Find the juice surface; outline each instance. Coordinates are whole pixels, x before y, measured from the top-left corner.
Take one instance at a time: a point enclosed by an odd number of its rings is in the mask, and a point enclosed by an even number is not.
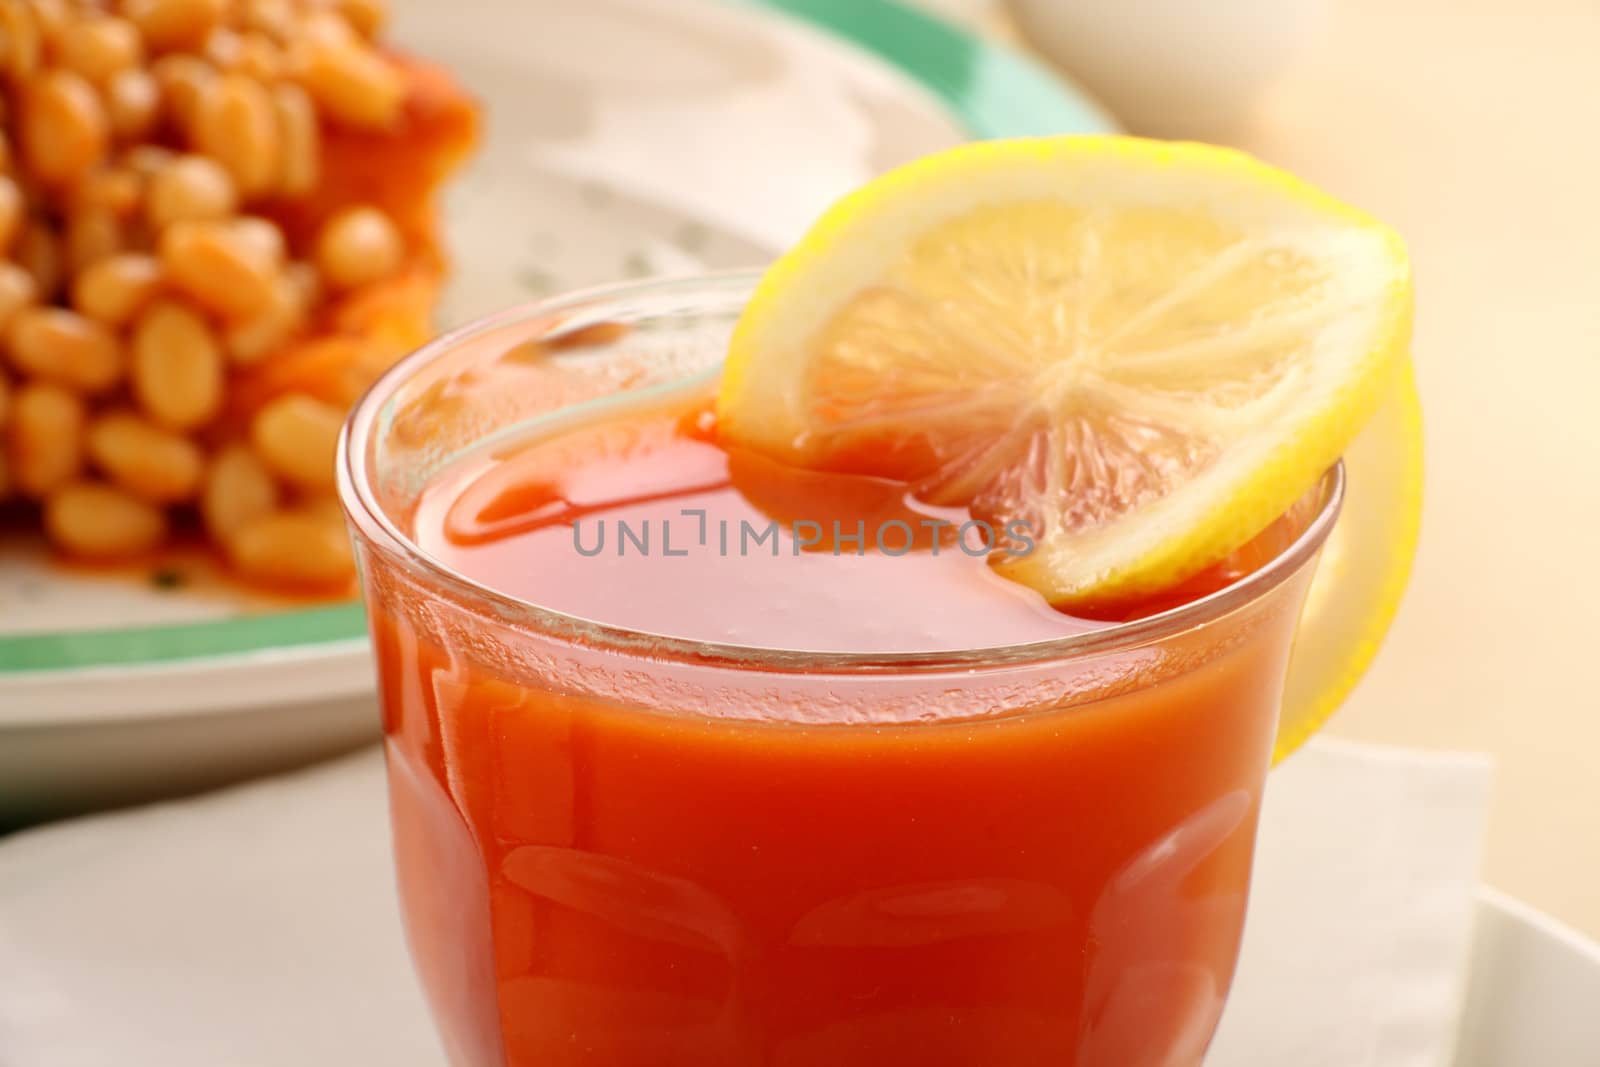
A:
[[[965,512],[918,503],[903,484],[876,478],[800,471],[719,447],[703,398],[647,409],[617,421],[502,450],[499,456],[464,465],[425,494],[414,521],[420,546],[461,573],[547,608],[630,629],[692,639],[778,649],[899,652],[950,650],[1053,639],[1097,625],[1056,612],[1035,592],[996,575],[985,562],[984,529],[974,523],[960,539]]]
[[[868,476],[798,470],[719,446],[707,397],[694,395],[546,438],[512,444],[446,473],[422,496],[414,522],[414,537],[427,553],[489,587],[566,614],[643,632],[769,649],[865,652],[925,652],[992,647],[1054,639],[1160,610],[1217,590],[1269,559],[1287,543],[1288,530],[1274,526],[1237,554],[1163,596],[1119,607],[1096,621],[1054,610],[1037,592],[996,575],[986,563],[990,551],[1027,551],[1027,544],[1006,545],[1005,529],[974,520],[964,509],[922,503],[905,483]]]
[[[654,702],[606,698],[531,647],[522,661],[486,651],[485,623],[448,624],[444,606],[368,573],[384,704],[399,878],[412,950],[455,1063],[469,1067],[715,1067],[1194,1067],[1202,1056],[1230,981],[1243,917],[1257,812],[1302,584],[1292,581],[1263,606],[1137,653],[1030,668],[1008,689],[963,671],[895,682],[925,689],[938,713],[924,722],[828,722],[831,706],[871,707],[874,680],[822,675],[774,680],[777,705],[751,680],[749,715],[702,716],[695,686],[665,687]],[[445,473],[418,502],[412,534],[426,553],[482,584],[582,618],[673,636],[786,649],[932,651],[1044,640],[1107,624],[1068,616],[994,574],[956,540],[963,515],[922,506],[893,482],[791,471],[720,449],[700,403],[627,413],[544,440],[513,442]],[[1210,591],[1273,554],[1287,533],[1270,530],[1256,546],[1159,602],[1123,607],[1124,618]],[[778,525],[776,547],[720,546],[722,522]],[[904,521],[916,543],[899,555],[872,550],[876,529]],[[1034,695],[1069,682],[1090,696],[1061,704]],[[835,518],[846,535],[865,525],[867,551],[832,536]],[[630,659],[618,671],[649,676],[649,659]]]

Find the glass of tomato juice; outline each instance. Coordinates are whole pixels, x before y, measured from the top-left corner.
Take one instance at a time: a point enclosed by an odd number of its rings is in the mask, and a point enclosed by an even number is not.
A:
[[[727,337],[756,279],[736,275],[626,285],[525,306],[450,333],[393,367],[354,411],[341,445],[340,490],[354,533],[378,667],[400,898],[412,955],[451,1061],[459,1067],[857,1067],[891,1065],[1186,1067],[1200,1062],[1222,1009],[1240,943],[1258,814],[1299,607],[1342,492],[1338,469],[1228,567],[1115,617],[1076,620],[991,573],[981,557],[911,522],[905,545],[876,543],[886,522],[933,513],[882,480],[800,473],[721,450],[711,400]],[[873,536],[817,541],[791,521],[798,515],[876,521]],[[738,551],[717,543],[716,526],[766,533],[764,516],[780,531]],[[651,516],[673,523],[669,552],[638,540]],[[596,524],[609,517],[631,529],[596,548]]]

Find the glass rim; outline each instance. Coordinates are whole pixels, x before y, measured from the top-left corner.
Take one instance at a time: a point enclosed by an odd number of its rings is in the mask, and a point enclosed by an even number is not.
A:
[[[699,640],[631,628],[557,611],[487,585],[431,556],[394,521],[379,502],[369,476],[367,458],[382,427],[379,413],[403,386],[425,368],[476,338],[534,320],[549,324],[554,316],[603,302],[622,303],[633,297],[681,291],[687,295],[709,288],[753,290],[761,271],[740,270],[604,284],[519,304],[446,331],[391,366],[363,394],[344,423],[338,442],[337,493],[357,537],[411,574],[455,592],[474,612],[490,609],[546,637],[604,652],[763,672],[831,674],[931,672],[978,669],[1074,659],[1135,648],[1208,624],[1265,598],[1315,556],[1338,520],[1346,486],[1343,462],[1335,462],[1309,492],[1321,495],[1316,513],[1288,546],[1256,570],[1219,590],[1146,617],[1037,641],[936,651],[872,652],[795,650]]]

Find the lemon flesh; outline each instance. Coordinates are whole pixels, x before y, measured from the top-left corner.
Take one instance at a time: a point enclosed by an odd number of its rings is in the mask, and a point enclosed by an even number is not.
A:
[[[1025,523],[1032,545],[1001,546],[995,568],[1069,610],[1144,597],[1172,587],[1238,549],[1291,507],[1346,450],[1389,397],[1410,395],[1411,280],[1404,246],[1388,227],[1280,171],[1230,149],[1120,137],[1066,137],[964,145],[894,171],[840,201],[764,276],[733,334],[718,403],[719,430],[727,441],[793,465],[887,475],[908,480],[929,503],[967,505],[978,518]],[[1362,508],[1361,537],[1402,536],[1406,523],[1372,523],[1382,509],[1415,509],[1414,482],[1398,476],[1372,488],[1377,512]],[[1319,707],[1371,656],[1360,651],[1331,653],[1297,704]],[[1340,609],[1339,642],[1373,642],[1372,628],[1346,609],[1392,616],[1378,594]],[[1334,548],[1353,561],[1361,554],[1336,534]],[[1352,495],[1361,500],[1363,471],[1351,470]],[[1409,447],[1404,418],[1390,428]]]

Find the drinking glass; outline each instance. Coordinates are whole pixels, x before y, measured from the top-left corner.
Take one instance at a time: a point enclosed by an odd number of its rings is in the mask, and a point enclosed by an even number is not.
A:
[[[1337,515],[1342,476],[1336,468],[1288,514],[1286,548],[1230,587],[1147,618],[1029,644],[904,654],[815,652],[703,643],[565,615],[458,573],[420,549],[411,525],[419,494],[458,457],[715,372],[755,277],[739,275],[625,285],[527,305],[446,335],[392,368],[355,409],[340,446],[340,491],[354,533],[379,674],[399,892],[412,956],[451,1060],[458,1067],[817,1067],[977,1065],[984,1067],[1191,1067],[1200,1061],[1222,1009],[1240,943],[1259,806],[1297,617],[1318,549]]]

